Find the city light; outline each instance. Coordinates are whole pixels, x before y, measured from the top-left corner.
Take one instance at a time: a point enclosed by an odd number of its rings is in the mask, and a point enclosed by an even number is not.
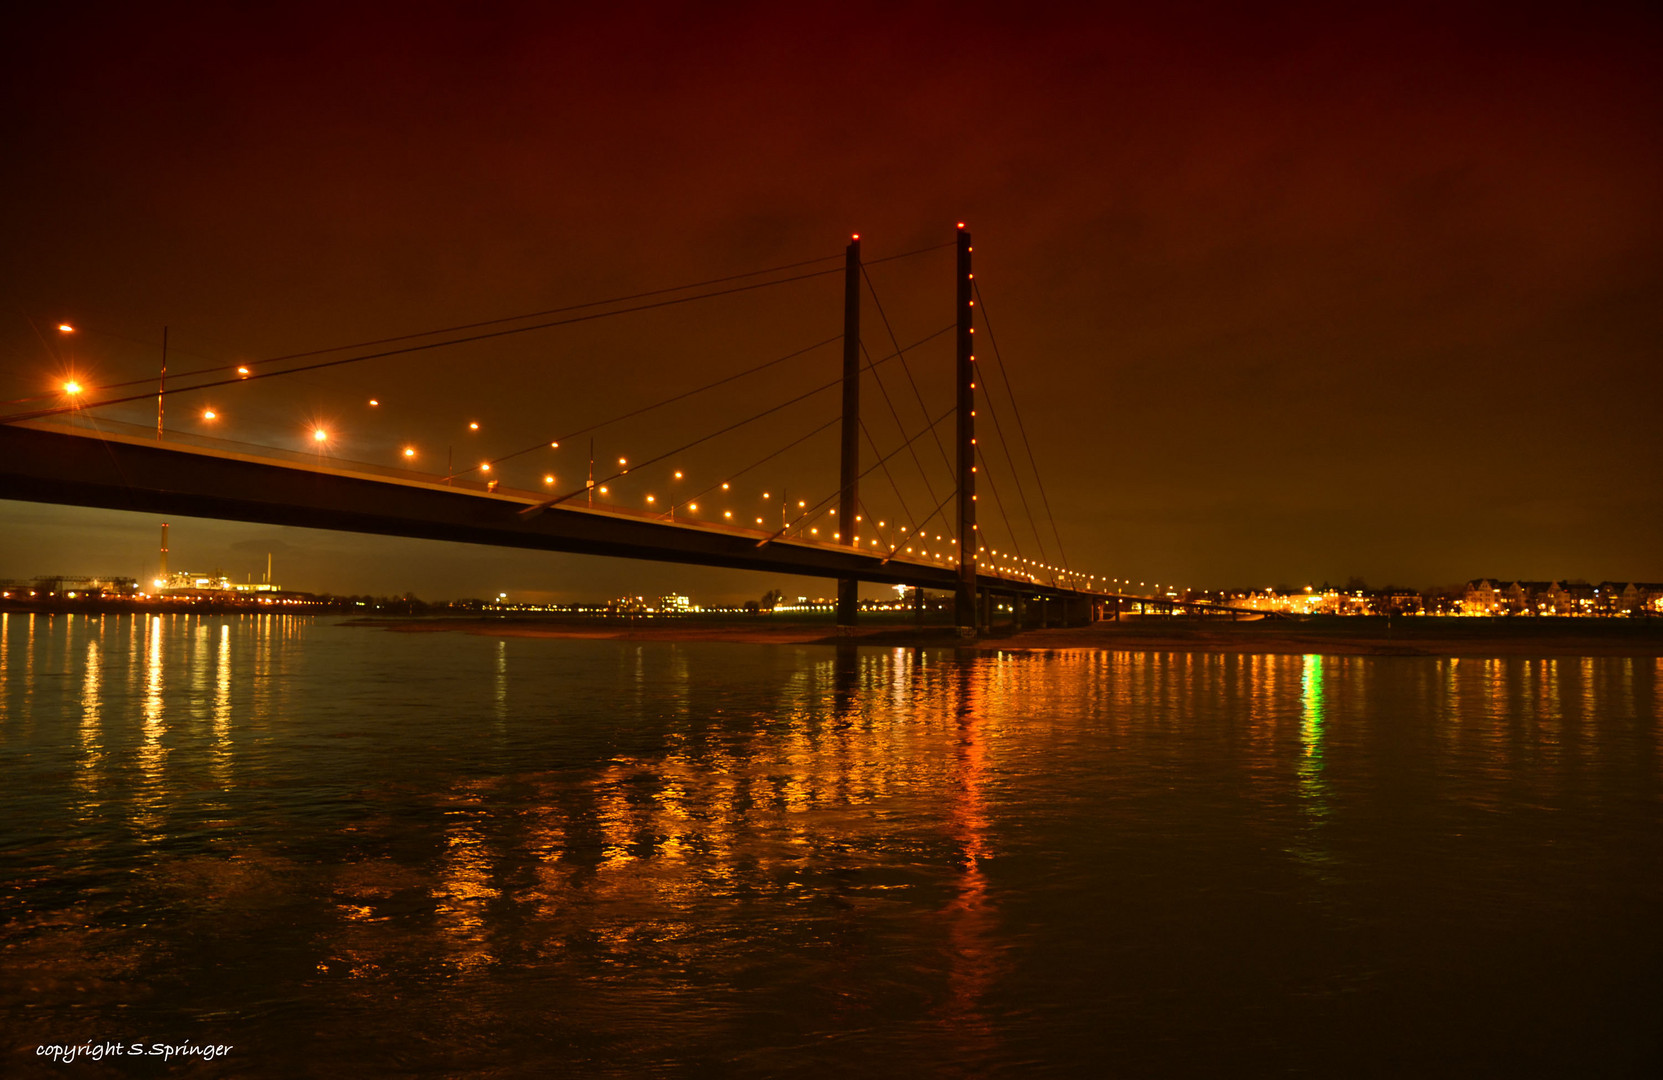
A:
[[[313,432],[312,436],[315,441],[321,444],[328,439],[328,434],[323,428],[316,428]]]
[[[62,333],[76,333],[75,327],[67,323],[60,323],[57,327],[58,331]]]
[[[72,379],[65,382],[62,386],[63,391],[67,394],[72,395],[79,395],[83,390],[82,385],[77,381]]]
[[[408,459],[416,456],[416,451],[414,447],[410,447],[406,446],[402,452],[404,457]]]
[[[215,411],[211,409],[205,409],[202,414],[202,418],[207,421],[212,421],[218,418]]]

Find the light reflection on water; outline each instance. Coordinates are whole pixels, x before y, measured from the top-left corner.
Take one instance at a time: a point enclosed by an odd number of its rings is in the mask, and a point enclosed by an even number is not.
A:
[[[4,1022],[29,1042],[150,1037],[237,1043],[239,1075],[520,1074],[557,1061],[569,1075],[852,1073],[1214,1075],[1333,1071],[1360,1046],[1395,1046],[1388,1074],[1579,1062],[1595,1032],[1603,1062],[1620,1066],[1653,1052],[1659,949],[1659,661],[1652,659],[1428,659],[1060,651],[1044,654],[553,641],[382,632],[294,618],[0,616],[0,761],[6,780],[1,883]]]

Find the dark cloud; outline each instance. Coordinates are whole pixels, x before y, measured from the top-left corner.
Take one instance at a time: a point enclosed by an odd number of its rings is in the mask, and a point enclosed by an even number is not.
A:
[[[19,26],[28,48],[8,74],[8,143],[21,149],[3,184],[11,227],[0,270],[8,305],[40,322],[72,312],[106,335],[84,355],[126,375],[152,364],[164,324],[179,356],[259,357],[545,307],[829,253],[857,228],[877,252],[942,242],[961,217],[976,229],[978,271],[1071,561],[1102,573],[1214,584],[1362,575],[1425,583],[1481,573],[1663,577],[1656,537],[1663,459],[1646,404],[1658,400],[1663,210],[1657,15],[1640,5],[1533,20],[1514,8],[1410,5],[1338,14],[1314,5],[1222,14],[1206,4],[1133,10],[945,5],[495,7],[482,15],[446,6],[39,10]],[[530,441],[631,401],[837,332],[836,286],[807,286],[774,309],[735,303],[473,352],[456,373],[420,364],[397,368],[410,434],[364,427],[362,438],[443,438],[465,410]],[[548,591],[625,591],[636,568],[345,537],[293,539],[295,571],[315,588],[479,592],[503,577]],[[898,336],[923,335],[947,319],[949,298],[928,266],[879,278]],[[53,359],[19,314],[4,329],[4,397],[34,393]],[[294,387],[295,409],[332,410],[389,382],[383,367]],[[4,566],[32,562],[46,517],[0,541]],[[261,551],[268,530],[203,525],[230,552]],[[748,577],[669,577],[760,593]],[[53,510],[67,535],[105,519]],[[286,438],[276,417],[256,440]]]

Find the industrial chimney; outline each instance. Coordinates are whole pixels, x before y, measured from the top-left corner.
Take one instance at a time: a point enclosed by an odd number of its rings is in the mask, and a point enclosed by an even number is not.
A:
[[[168,540],[169,526],[166,522],[161,527],[160,560],[160,568],[158,580],[164,587],[167,581],[169,572],[168,567]]]

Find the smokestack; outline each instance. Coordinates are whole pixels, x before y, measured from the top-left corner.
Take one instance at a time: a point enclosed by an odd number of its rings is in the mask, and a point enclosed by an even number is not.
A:
[[[268,552],[268,558],[265,576],[265,584],[269,586],[272,581],[272,561],[271,553]]]
[[[169,527],[168,523],[162,523],[161,528],[160,559],[160,566],[159,579],[165,583],[168,577],[168,539]]]

